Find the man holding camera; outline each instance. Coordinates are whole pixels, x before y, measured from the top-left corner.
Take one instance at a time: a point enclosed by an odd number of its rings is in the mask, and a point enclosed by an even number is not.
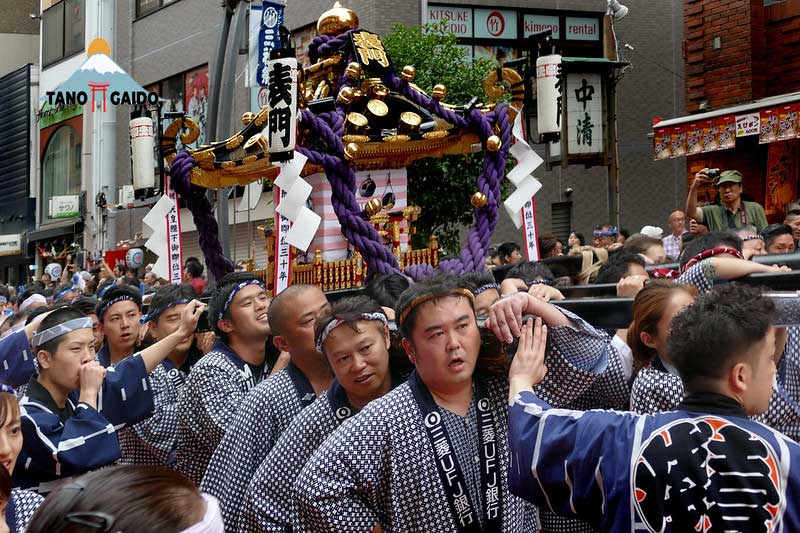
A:
[[[711,231],[729,229],[737,229],[747,225],[755,226],[759,232],[767,226],[767,222],[764,208],[756,202],[742,201],[741,196],[743,188],[742,184],[743,176],[738,170],[727,170],[721,173],[718,169],[704,168],[696,174],[690,187],[687,199],[686,212],[689,217],[707,226]],[[700,186],[706,184],[714,184],[718,191],[720,201],[720,205],[710,205],[697,207],[697,193]]]

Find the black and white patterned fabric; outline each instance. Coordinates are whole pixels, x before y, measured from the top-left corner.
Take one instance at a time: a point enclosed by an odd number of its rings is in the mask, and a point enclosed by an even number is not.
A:
[[[711,291],[718,277],[710,257],[692,266],[677,278],[677,283],[694,285],[701,294]]]
[[[297,521],[291,489],[298,475],[307,461],[320,445],[340,425],[340,417],[346,419],[352,413],[342,412],[337,414],[333,404],[330,397],[329,390],[296,416],[277,441],[268,455],[257,469],[247,489],[236,531],[261,532],[280,532],[291,531]]]
[[[10,499],[6,509],[6,520],[11,532],[21,533],[25,531],[32,517],[44,499],[44,497],[32,491],[19,488],[13,488],[10,495]],[[7,522],[13,513],[13,525]]]
[[[176,468],[196,484],[200,485],[212,455],[232,422],[237,411],[249,390],[255,386],[255,381],[249,367],[221,341],[217,340],[209,353],[202,358],[191,370],[178,403],[178,440],[176,452]],[[264,376],[269,375],[265,368]]]
[[[131,427],[122,429],[119,433],[120,446],[122,451],[121,463],[128,464],[156,466],[174,466],[178,431],[178,402],[187,377],[185,373],[166,359],[162,364],[154,368],[150,374],[150,382],[152,386],[155,410],[151,417]]]
[[[370,532],[379,522],[383,532],[420,531],[453,532],[458,531],[436,468],[434,452],[424,428],[422,414],[408,384],[404,383],[388,394],[370,403],[356,416],[346,421],[320,446],[303,468],[294,485],[294,495],[298,521],[295,531],[322,532]],[[488,382],[486,389],[496,428],[501,477],[503,532],[538,531],[538,521],[526,522],[525,503],[508,492],[507,475],[509,464],[507,426],[507,379]]]
[[[776,378],[778,390],[773,393],[767,411],[763,414],[752,418],[780,432],[796,441],[800,438],[800,327],[789,327],[786,347],[778,367]],[[631,411],[641,414],[651,414],[674,410],[685,396],[684,386],[679,376],[670,370],[657,358],[649,365],[640,371],[634,381],[631,397]]]
[[[258,385],[248,393],[208,464],[208,468],[200,486],[203,491],[212,495],[218,499],[227,531],[235,531],[246,490],[253,476],[282,433],[301,410],[300,396],[290,374],[290,369],[286,368]]]

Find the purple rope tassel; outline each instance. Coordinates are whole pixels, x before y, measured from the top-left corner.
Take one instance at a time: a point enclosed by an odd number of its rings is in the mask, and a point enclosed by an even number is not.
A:
[[[209,270],[218,281],[226,274],[235,271],[235,264],[224,256],[218,234],[218,224],[213,215],[213,210],[212,206],[205,196],[205,189],[192,184],[190,180],[191,170],[195,163],[191,155],[185,149],[178,153],[170,166],[171,186],[179,197],[185,202],[192,215],[198,234],[200,247],[203,253]]]

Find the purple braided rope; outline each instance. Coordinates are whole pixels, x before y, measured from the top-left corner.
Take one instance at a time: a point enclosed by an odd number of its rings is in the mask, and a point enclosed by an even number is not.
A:
[[[316,63],[319,57],[329,56],[336,52],[350,40],[350,33],[360,31],[360,28],[349,30],[342,34],[336,36],[326,35],[321,35],[314,37],[309,45],[308,50],[309,58],[312,64]]]
[[[395,73],[390,71],[384,78],[384,83],[391,89],[401,94],[419,106],[438,116],[459,127],[464,128],[470,125],[469,121],[464,117],[450,110],[445,108],[436,100],[421,93],[414,89],[405,81],[398,77]]]
[[[405,267],[403,273],[411,278],[415,281],[419,281],[433,276],[436,272],[433,267],[429,264],[419,264],[417,265],[410,265]]]
[[[363,256],[372,276],[400,271],[395,257],[383,243],[375,228],[361,216],[361,209],[356,200],[355,191],[355,171],[343,158],[344,148],[340,137],[322,118],[314,116],[309,110],[303,110],[301,123],[319,137],[331,150],[332,154],[317,152],[304,147],[297,147],[298,151],[307,156],[312,163],[319,164],[324,168],[332,189],[331,201],[344,235]],[[340,118],[335,114],[327,114],[328,119]]]
[[[203,253],[209,270],[218,281],[226,274],[235,271],[235,264],[224,256],[218,234],[218,224],[213,215],[213,209],[205,195],[205,189],[192,184],[190,180],[191,171],[195,163],[190,153],[183,149],[178,153],[170,166],[171,186],[176,193],[186,204],[192,215],[198,234],[200,247]]]

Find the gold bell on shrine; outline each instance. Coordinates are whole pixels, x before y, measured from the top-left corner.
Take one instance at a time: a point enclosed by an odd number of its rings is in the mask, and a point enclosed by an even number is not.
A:
[[[401,77],[404,81],[408,82],[412,82],[415,78],[417,73],[415,66],[407,65],[402,68]]]
[[[438,101],[443,101],[447,94],[447,87],[443,84],[436,84],[433,89],[431,94],[432,98]]]
[[[354,29],[359,27],[359,20],[357,14],[353,11],[343,7],[337,0],[332,9],[324,12],[319,18],[317,24],[317,33],[321,35],[338,35],[350,29]]]
[[[485,207],[488,203],[488,198],[484,193],[480,192],[475,192],[471,198],[471,204],[474,208],[478,208]]]
[[[372,198],[364,205],[363,210],[365,214],[369,217],[371,217],[380,212],[383,206],[380,198]]]
[[[499,151],[502,145],[502,140],[496,135],[492,135],[487,139],[486,143],[486,147],[488,151],[495,152]]]

